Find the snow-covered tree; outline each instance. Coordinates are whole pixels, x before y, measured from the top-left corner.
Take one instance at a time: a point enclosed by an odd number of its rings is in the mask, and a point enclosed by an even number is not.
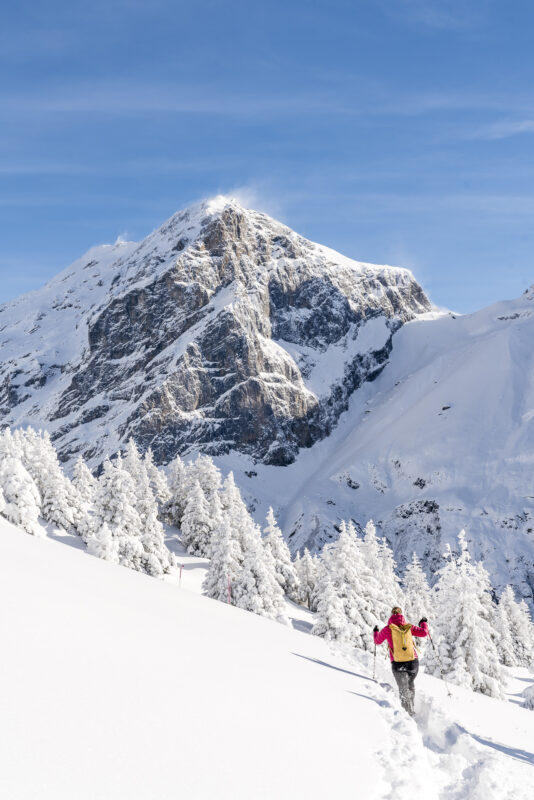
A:
[[[66,530],[72,529],[75,525],[75,517],[76,497],[72,484],[62,470],[55,449],[47,432],[36,432],[31,428],[24,430],[16,430],[13,438],[19,443],[22,456],[22,463],[35,482],[41,497],[41,515],[44,519],[61,527]]]
[[[353,643],[352,627],[349,622],[345,610],[345,604],[344,599],[341,595],[341,587],[335,585],[332,579],[326,575],[318,605],[318,608],[312,632],[315,635],[321,636],[327,640],[349,645]]]
[[[432,597],[425,573],[416,554],[417,553],[413,553],[412,560],[405,570],[403,585],[404,603],[403,607],[405,618],[409,621],[415,624],[424,616],[430,619],[432,616]]]
[[[384,536],[379,543],[379,573],[377,576],[380,583],[382,594],[390,609],[395,606],[404,606],[404,597],[396,571],[396,563],[395,563],[392,550],[386,538]]]
[[[81,455],[77,459],[73,472],[72,484],[74,492],[74,500],[75,504],[74,508],[75,526],[82,539],[87,542],[92,530],[92,526],[93,522],[92,513],[98,486],[98,481],[92,474],[85,463]]]
[[[287,619],[283,592],[276,578],[275,564],[269,549],[264,548],[261,537],[260,529],[256,526],[248,531],[244,539],[243,562],[241,569],[234,582],[232,594],[235,599],[235,605],[241,608],[266,617],[282,622],[287,624]]]
[[[512,587],[508,585],[502,593],[497,609],[496,620],[496,626],[498,633],[498,645],[502,663],[508,666],[531,666],[534,662],[534,627],[531,620],[528,608],[524,600],[516,601]]]
[[[143,463],[148,475],[149,481],[160,510],[165,508],[170,499],[170,493],[165,473],[156,466],[151,448],[148,448],[143,459]]]
[[[220,495],[222,511],[227,515],[244,554],[247,548],[247,542],[250,536],[255,536],[255,525],[253,520],[247,509],[240,492],[235,483],[234,477],[232,472],[230,472],[224,482]]]
[[[209,505],[200,484],[196,480],[190,490],[188,499],[183,513],[181,526],[182,542],[190,554],[208,557],[210,550],[210,541],[213,528]]]
[[[2,493],[2,508],[0,512],[4,517],[30,534],[38,536],[45,536],[46,532],[39,522],[41,499],[36,484],[20,460],[14,455],[0,457],[0,489]]]
[[[164,508],[164,513],[167,520],[173,525],[180,527],[187,499],[186,481],[187,477],[186,468],[181,458],[178,454],[175,459],[171,462],[168,477],[168,486],[170,497]]]
[[[113,536],[112,532],[105,522],[100,528],[94,530],[88,535],[87,542],[87,549],[90,554],[113,563],[119,563],[120,559],[119,550],[119,540]]]
[[[201,487],[209,503],[215,494],[217,494],[221,488],[222,482],[222,478],[220,470],[215,465],[210,457],[205,455],[199,454],[193,463],[190,468],[192,481],[197,480]]]
[[[365,527],[362,551],[367,570],[375,577],[374,583],[369,586],[369,591],[373,590],[373,584],[376,589],[376,594],[370,598],[375,614],[381,625],[385,625],[390,616],[392,607],[397,605],[402,606],[403,600],[401,589],[395,571],[395,565],[389,545],[385,539],[379,540],[376,533],[376,529],[373,521],[369,520]]]
[[[101,531],[106,524],[112,537],[117,542],[117,551],[120,564],[143,572],[145,568],[144,550],[140,537],[142,530],[142,523],[136,508],[135,484],[131,476],[122,466],[122,460],[119,455],[113,464],[108,458],[104,463],[95,500],[95,508],[94,531]]]
[[[534,710],[534,684],[529,685],[522,693],[523,699],[524,697],[523,703],[523,707],[530,710]]]
[[[435,587],[435,603],[436,614],[433,628],[434,640],[437,652],[427,647],[425,659],[427,670],[439,676],[441,667],[446,679],[456,684],[498,698],[502,697],[505,680],[495,640],[494,620],[488,604],[489,597],[487,576],[482,569],[471,564],[464,531],[460,531],[459,537],[460,555],[455,559],[448,547],[445,566],[440,570],[438,582]]]
[[[270,549],[272,555],[274,560],[276,572],[276,577],[284,593],[293,599],[297,601],[299,584],[294,565],[292,561],[289,549],[277,524],[272,507],[270,507],[266,518],[267,525],[264,529],[265,536],[263,540],[265,547]]]
[[[301,603],[309,608],[312,608],[312,600],[315,593],[319,569],[317,561],[310,555],[309,550],[305,548],[302,556],[297,555],[295,562],[295,569],[298,580],[298,589],[297,602]]]
[[[154,472],[160,473],[152,462],[150,458],[142,458],[134,441],[131,437],[128,442],[122,462],[122,467],[129,473],[135,488],[135,495],[134,506],[139,516],[141,524],[139,535],[145,553],[144,558],[144,570],[154,576],[159,576],[170,571],[175,564],[175,559],[166,546],[163,526],[158,517],[158,504],[155,494],[158,479]],[[163,491],[162,483],[159,491]],[[152,481],[149,474],[153,475]]]
[[[355,647],[367,650],[373,646],[371,632],[378,619],[375,605],[379,590],[377,579],[366,563],[364,546],[357,536],[353,524],[342,521],[338,539],[323,550],[322,569],[318,582],[318,592],[319,598],[318,609],[325,608],[324,601],[326,594],[331,593],[330,584],[334,587],[336,595],[342,602],[348,630],[343,636],[348,636]],[[315,625],[311,632],[316,634],[324,629],[326,618],[321,617],[321,625]]]
[[[235,537],[227,516],[222,515],[212,533],[211,548],[211,556],[210,565],[203,582],[203,591],[208,597],[225,602],[229,600],[228,595],[230,589],[230,602],[234,605],[233,586],[241,570],[242,554],[240,545]]]

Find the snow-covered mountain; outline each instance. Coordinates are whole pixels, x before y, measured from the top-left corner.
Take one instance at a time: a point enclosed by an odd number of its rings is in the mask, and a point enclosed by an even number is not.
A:
[[[391,542],[401,566],[417,551],[430,573],[438,566],[446,541],[454,545],[458,531],[465,526],[472,554],[486,563],[497,589],[511,581],[531,603],[534,595],[534,490],[531,483],[534,458],[534,288],[521,297],[466,316],[435,311],[409,271],[359,263],[307,240],[263,214],[244,209],[235,201],[220,197],[178,213],[141,243],[123,243],[95,248],[41,289],[0,307],[0,422],[16,426],[29,424],[49,430],[62,458],[68,462],[80,451],[94,467],[134,436],[143,450],[151,444],[159,464],[200,449],[211,454],[225,471],[231,468],[259,523],[272,504],[293,550],[318,547],[336,535],[335,526],[344,517],[363,525],[371,516]]]
[[[329,434],[355,389],[378,374],[388,359],[393,333],[405,322],[431,306],[409,271],[354,262],[326,248],[310,242],[263,214],[246,210],[230,199],[219,197],[178,213],[139,244],[125,243],[95,248],[41,289],[0,307],[0,421],[13,425],[46,426],[64,460],[81,451],[95,465],[133,435],[143,449],[151,445],[160,464],[197,446],[212,454],[238,450],[270,464],[290,464],[300,447],[307,447]]]

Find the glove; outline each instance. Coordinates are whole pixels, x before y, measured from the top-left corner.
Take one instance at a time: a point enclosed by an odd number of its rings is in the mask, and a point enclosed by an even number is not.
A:
[[[419,622],[419,626],[421,626],[421,623],[425,622],[426,624],[428,621],[426,617],[422,617],[420,621]]]
[[[379,627],[375,625],[375,628],[374,626],[373,631],[376,632],[374,633],[379,632]]]

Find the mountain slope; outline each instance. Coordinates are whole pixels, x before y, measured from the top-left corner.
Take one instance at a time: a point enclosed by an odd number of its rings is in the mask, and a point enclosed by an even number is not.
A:
[[[418,679],[417,718],[415,722],[400,710],[388,665],[380,658],[377,667],[380,684],[371,681],[371,660],[367,654],[341,655],[330,652],[322,640],[200,596],[193,591],[106,563],[64,544],[28,536],[0,518],[0,638],[2,642],[0,740],[3,756],[0,774],[0,793],[11,800],[72,800],[185,797],[193,799],[310,798],[362,796],[386,799],[409,791],[430,800],[527,800],[534,761],[528,745],[534,735],[534,713],[453,687],[453,701],[445,699],[443,682],[424,676]],[[192,557],[186,559],[187,586],[197,586],[203,570]]]
[[[240,471],[240,482],[260,514],[274,498],[292,548],[318,547],[332,535],[332,523],[352,516],[360,525],[372,517],[392,543],[401,566],[416,550],[431,573],[438,566],[447,541],[454,548],[458,531],[465,527],[473,556],[484,561],[498,589],[510,581],[532,602],[534,583],[534,491],[532,483],[534,461],[534,288],[515,300],[500,303],[467,316],[431,313],[407,323],[395,334],[388,364],[373,383],[365,385],[353,396],[347,413],[342,415],[337,428],[328,439],[299,454],[296,463],[285,468],[282,475],[265,466],[254,467],[258,477],[246,477],[249,466],[223,458],[220,465]]]
[[[263,214],[247,210],[227,198],[218,198],[178,213],[142,242],[94,249],[43,288],[0,308],[0,382],[0,420],[11,425],[30,424],[47,427],[66,461],[80,451],[96,465],[133,435],[144,450],[151,444],[157,461],[163,463],[196,445],[213,454],[237,449],[272,464],[289,464],[299,450],[328,435],[355,388],[378,374],[387,360],[393,332],[403,323],[431,306],[409,271],[358,263],[311,242]]]

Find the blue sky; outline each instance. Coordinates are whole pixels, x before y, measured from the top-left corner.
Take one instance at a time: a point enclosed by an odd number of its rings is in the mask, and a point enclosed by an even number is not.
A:
[[[251,205],[273,214],[301,233],[360,260],[409,266],[437,304],[465,312],[520,293],[534,281],[534,59],[532,47],[534,5],[529,2],[477,0],[306,0],[236,1],[93,0],[88,2],[20,2],[3,5],[0,50],[0,302],[38,286],[96,243],[114,241],[119,235],[138,240],[188,203],[218,193],[236,193]]]

